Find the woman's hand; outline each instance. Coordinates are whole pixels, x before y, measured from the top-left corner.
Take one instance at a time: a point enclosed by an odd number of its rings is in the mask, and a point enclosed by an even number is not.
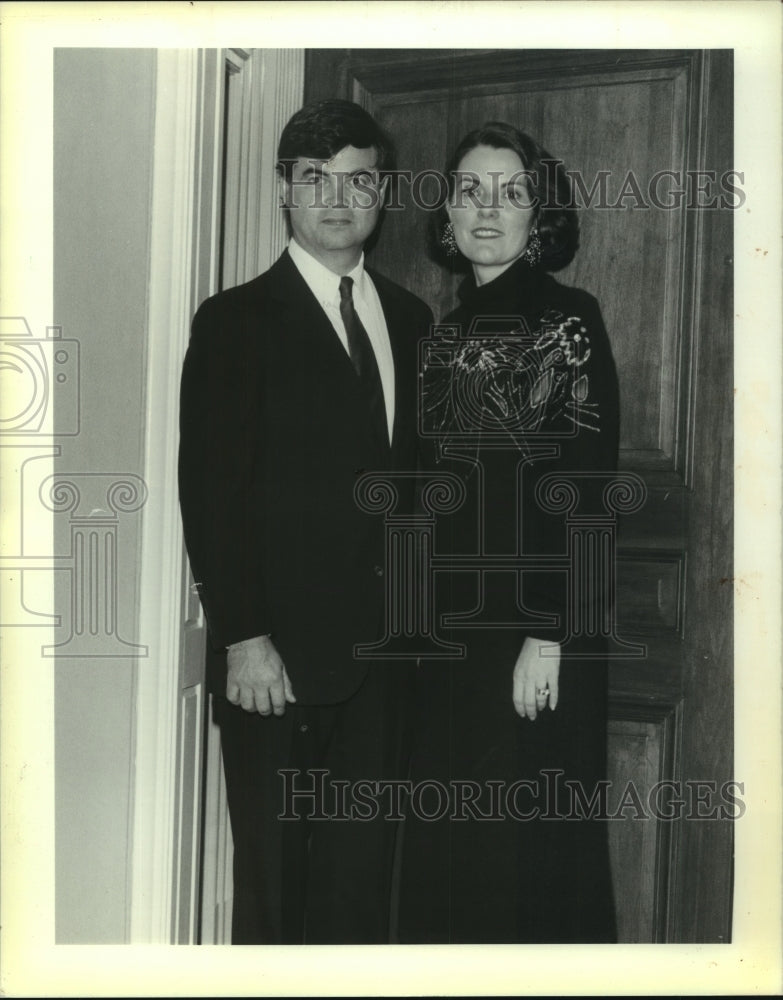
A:
[[[526,637],[514,668],[513,677],[513,700],[516,711],[521,716],[525,716],[532,721],[536,719],[538,712],[544,710],[548,697],[550,709],[554,711],[558,700],[558,688],[560,657],[560,648],[558,644],[530,637]]]

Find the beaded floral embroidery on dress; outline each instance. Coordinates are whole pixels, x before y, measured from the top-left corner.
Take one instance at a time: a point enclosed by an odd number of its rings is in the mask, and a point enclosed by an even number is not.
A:
[[[551,310],[543,314],[536,330],[531,331],[523,318],[514,318],[506,333],[497,333],[499,318],[475,319],[464,338],[458,326],[448,327],[445,333],[426,342],[422,368],[422,428],[425,434],[436,435],[444,442],[507,443],[509,438],[521,451],[528,451],[531,438],[572,436],[579,429],[600,431],[598,407],[591,399],[588,367],[591,351],[589,334],[581,319]],[[491,322],[495,332],[483,335],[481,326]]]

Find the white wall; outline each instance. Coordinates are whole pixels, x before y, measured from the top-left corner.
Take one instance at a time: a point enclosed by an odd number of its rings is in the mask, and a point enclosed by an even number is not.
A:
[[[155,85],[155,53],[151,50],[109,49],[58,49],[54,61],[54,323],[63,327],[63,336],[79,340],[81,360],[81,432],[74,438],[61,438],[62,454],[54,468],[61,473],[143,474],[144,414],[148,266]],[[127,940],[135,670],[155,669],[150,659],[83,655],[55,660],[56,935],[57,943],[121,943]],[[118,633],[125,641],[145,641],[137,632],[140,513],[120,514],[117,524]],[[59,641],[70,631],[70,580],[67,573],[57,573],[57,611],[65,615]],[[70,546],[68,515],[55,514],[55,552],[66,554]]]

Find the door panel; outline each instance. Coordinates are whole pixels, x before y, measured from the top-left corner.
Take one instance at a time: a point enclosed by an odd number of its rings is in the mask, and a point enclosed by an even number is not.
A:
[[[660,942],[666,939],[667,912],[671,871],[671,822],[652,815],[645,819],[638,819],[633,805],[623,812],[624,818],[611,822],[609,835],[614,877],[619,941],[626,943]],[[615,716],[609,723],[610,765],[609,771],[612,793],[609,797],[611,815],[618,811],[629,781],[633,783],[643,804],[648,802],[661,775],[671,773],[677,719],[675,711],[655,706],[640,707],[632,701],[620,709],[615,705]],[[642,891],[630,892],[629,886],[638,886]]]
[[[699,209],[686,171],[729,171],[732,151],[732,58],[726,51],[592,51],[311,50],[306,57],[305,99],[339,96],[357,100],[374,113],[396,139],[401,170],[443,170],[445,157],[464,133],[489,119],[516,122],[584,179],[580,252],[558,279],[593,292],[601,305],[617,362],[621,391],[621,467],[643,476],[649,496],[641,511],[620,519],[618,565],[618,626],[623,639],[646,644],[646,657],[611,662],[612,723],[609,738],[612,779],[618,789],[633,779],[643,798],[658,780],[727,782],[731,777],[732,741],[731,587],[717,581],[731,579],[731,370],[731,212]],[[731,922],[731,821],[661,820],[619,822],[611,828],[614,873],[623,941],[727,941]],[[397,193],[404,210],[388,211],[371,257],[373,265],[428,301],[438,318],[454,306],[458,281],[427,256],[429,213],[413,204],[409,184]],[[432,203],[435,186],[431,179],[419,192]]]

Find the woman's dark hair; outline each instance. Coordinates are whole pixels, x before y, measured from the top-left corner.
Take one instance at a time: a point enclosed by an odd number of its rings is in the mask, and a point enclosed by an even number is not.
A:
[[[571,185],[561,161],[555,159],[528,135],[507,123],[491,121],[468,133],[454,150],[446,168],[448,198],[453,197],[457,170],[464,156],[479,145],[499,149],[510,149],[518,155],[527,174],[527,182],[536,212],[535,219],[542,245],[540,268],[546,271],[561,270],[573,260],[579,244],[579,222],[573,205]],[[448,220],[444,203],[435,214],[434,219],[438,236]],[[464,267],[465,260],[459,252],[456,258],[449,258],[448,262]],[[441,248],[438,255],[442,261],[446,259]]]
[[[362,149],[374,147],[378,156],[378,170],[381,175],[393,169],[395,161],[395,149],[391,138],[369,113],[355,103],[337,99],[328,99],[307,104],[293,115],[284,128],[278,146],[277,169],[289,180],[293,161],[300,157],[311,157],[319,159],[329,159],[349,145]]]

